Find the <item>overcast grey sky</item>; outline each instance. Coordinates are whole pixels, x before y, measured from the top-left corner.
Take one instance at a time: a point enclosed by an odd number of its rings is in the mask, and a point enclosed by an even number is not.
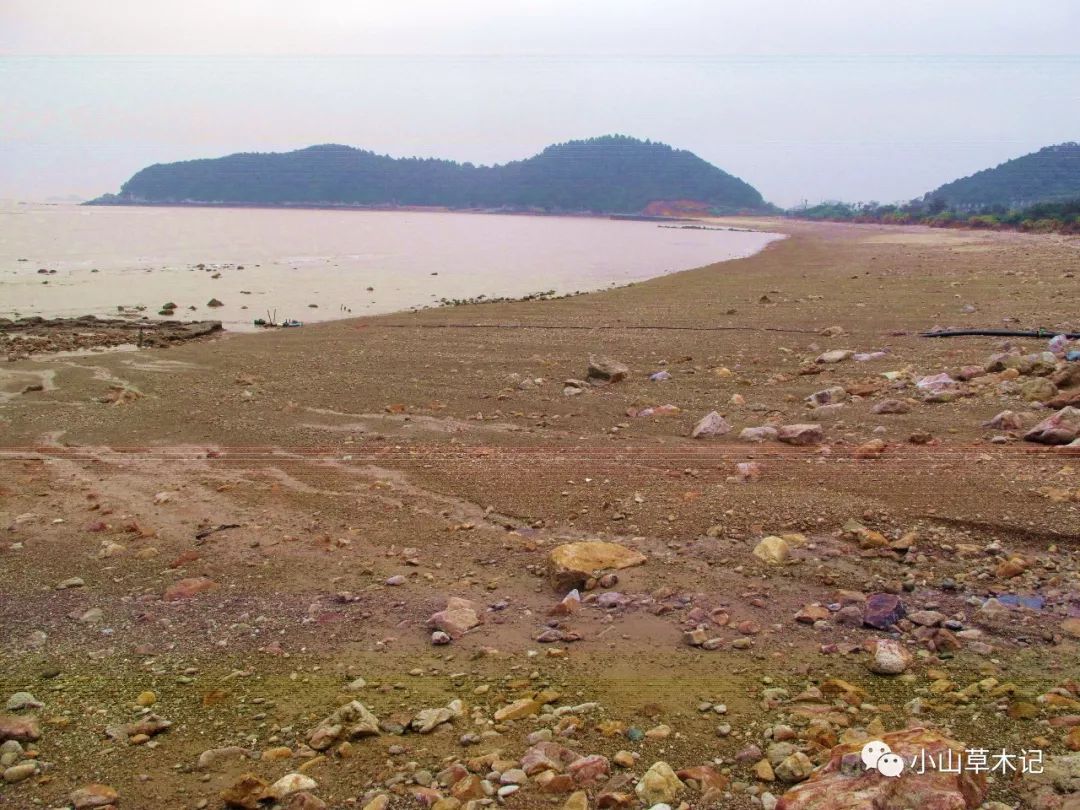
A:
[[[855,0],[648,0],[307,0],[0,0],[0,197],[24,199],[114,191],[136,170],[151,163],[248,151],[286,150],[324,142],[346,143],[397,156],[422,155],[489,163],[527,157],[550,143],[615,132],[663,141],[691,151],[756,185],[767,198],[783,205],[829,198],[890,201],[910,198],[953,178],[1055,142],[1080,139],[1080,1],[910,0],[901,3]]]

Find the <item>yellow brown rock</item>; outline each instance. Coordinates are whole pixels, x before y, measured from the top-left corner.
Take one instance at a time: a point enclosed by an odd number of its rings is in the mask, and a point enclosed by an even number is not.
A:
[[[560,545],[551,551],[549,559],[553,584],[561,590],[582,587],[589,578],[599,571],[608,570],[619,570],[643,564],[647,558],[640,553],[619,544],[602,541],[583,541]]]

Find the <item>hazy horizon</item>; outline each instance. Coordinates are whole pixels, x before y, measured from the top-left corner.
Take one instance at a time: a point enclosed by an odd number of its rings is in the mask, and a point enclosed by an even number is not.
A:
[[[892,201],[910,199],[948,181],[1052,144],[1080,139],[1080,60],[1074,34],[1080,27],[1080,8],[1065,0],[1037,0],[1023,7],[960,0],[947,6],[915,0],[898,13],[844,0],[826,0],[810,8],[774,1],[745,8],[685,0],[660,8],[644,2],[596,2],[583,9],[563,0],[509,7],[486,0],[468,0],[451,8],[426,0],[371,8],[336,2],[317,3],[299,13],[287,2],[240,0],[223,10],[204,0],[184,4],[182,13],[161,2],[131,8],[117,0],[85,4],[56,0],[44,8],[24,0],[7,0],[0,9],[0,83],[7,109],[0,135],[0,198],[41,199],[115,192],[133,173],[146,165],[242,152],[288,151],[320,143],[341,143],[397,157],[422,156],[489,164],[527,158],[552,143],[614,133],[660,141],[691,152],[756,186],[769,201],[785,205],[829,199]]]

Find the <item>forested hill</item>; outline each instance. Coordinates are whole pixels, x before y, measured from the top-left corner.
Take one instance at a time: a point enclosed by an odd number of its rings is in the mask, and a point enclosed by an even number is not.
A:
[[[184,203],[284,205],[428,206],[569,212],[640,213],[652,202],[681,201],[703,204],[717,212],[759,209],[765,206],[758,190],[687,151],[624,136],[607,136],[551,146],[531,158],[493,167],[435,159],[407,158],[397,159],[342,145],[321,145],[287,153],[242,153],[219,158],[153,165],[136,173],[116,195],[105,195],[90,204],[143,204]]]
[[[924,199],[943,201],[948,208],[977,209],[996,207],[1019,208],[1040,202],[1057,201],[1080,198],[1080,143],[1070,142],[1046,147],[1036,152],[1007,161],[994,168],[984,170],[946,184],[927,194]]]

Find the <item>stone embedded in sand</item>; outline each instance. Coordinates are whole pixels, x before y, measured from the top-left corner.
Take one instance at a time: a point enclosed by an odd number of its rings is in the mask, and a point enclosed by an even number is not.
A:
[[[1041,810],[1076,810],[1080,796],[1080,752],[1047,757],[1040,772],[1025,774],[1021,784],[1022,795],[1027,800],[1022,806],[1026,808],[1037,808]]]
[[[30,759],[3,769],[2,776],[4,782],[10,784],[14,784],[25,780],[37,774],[40,770],[40,762]]]
[[[790,784],[801,782],[810,777],[814,770],[814,765],[807,755],[800,751],[796,751],[783,759],[775,768],[775,776],[784,782]]]
[[[686,786],[678,777],[669,764],[663,761],[658,761],[647,770],[636,786],[635,791],[640,799],[648,805],[662,804],[671,804],[684,791]]]
[[[105,735],[116,742],[128,742],[140,737],[144,740],[154,736],[167,730],[172,726],[172,722],[154,714],[149,714],[137,720],[126,724],[110,725],[105,728]]]
[[[0,742],[12,740],[19,742],[32,742],[40,739],[41,735],[39,724],[35,718],[6,715],[0,715]]]
[[[410,723],[411,728],[421,734],[428,734],[432,732],[441,725],[453,720],[455,714],[448,708],[445,707],[441,708],[432,708],[420,710]]]
[[[904,400],[898,399],[886,399],[875,404],[872,408],[872,413],[882,415],[892,415],[905,414],[910,412],[911,408],[910,404]]]
[[[806,402],[813,406],[821,406],[833,404],[838,404],[848,399],[848,392],[841,386],[834,386],[829,388],[818,391],[806,397]]]
[[[324,751],[339,740],[348,740],[370,736],[377,736],[379,732],[379,722],[377,717],[358,701],[352,701],[337,709],[320,723],[309,735],[309,745],[315,750]]]
[[[905,606],[897,595],[886,593],[875,593],[867,597],[863,612],[864,624],[882,630],[887,630],[906,615]]]
[[[199,594],[217,588],[217,583],[207,577],[199,576],[200,577],[185,578],[170,586],[165,591],[163,597],[165,601],[178,601],[190,599]]]
[[[725,418],[716,411],[711,411],[701,418],[692,429],[690,434],[691,438],[707,438],[715,436],[723,435],[731,431],[733,427]]]
[[[799,446],[804,446],[822,443],[824,436],[822,425],[814,423],[787,425],[780,427],[777,434],[777,439],[784,443]]]
[[[605,356],[598,356],[590,354],[588,364],[587,377],[588,381],[600,381],[612,383],[620,381],[626,378],[630,371],[629,367],[622,363]]]
[[[225,806],[231,808],[238,808],[242,810],[258,810],[260,802],[266,791],[267,785],[263,780],[253,773],[244,773],[234,783],[220,793],[220,797]]]
[[[854,350],[840,349],[834,349],[823,353],[816,358],[815,362],[821,364],[835,364],[849,359],[855,355]]]
[[[888,446],[886,442],[879,438],[875,438],[864,443],[855,449],[853,454],[856,459],[866,460],[877,458],[885,452]]]
[[[1072,407],[1066,407],[1036,425],[1023,436],[1025,440],[1038,443],[1060,445],[1069,443],[1080,437],[1080,408]]]
[[[583,541],[560,545],[552,550],[549,556],[552,580],[557,588],[561,589],[581,588],[587,580],[599,571],[609,569],[619,570],[643,564],[647,558],[640,553],[619,544],[602,541]]]
[[[312,794],[306,791],[301,791],[291,795],[288,802],[285,806],[284,810],[327,810],[327,804]]]
[[[907,617],[912,623],[924,627],[935,627],[941,625],[947,618],[945,615],[937,611],[927,610],[918,610],[908,614]]]
[[[739,435],[740,440],[759,443],[778,439],[778,433],[777,429],[771,426],[759,426],[757,427],[749,427],[742,430]]]
[[[928,767],[923,774],[909,768],[901,778],[888,778],[873,770],[865,769],[861,760],[862,742],[836,746],[831,752],[829,761],[806,781],[792,788],[781,797],[776,810],[864,810],[868,808],[918,808],[922,810],[973,810],[981,804],[987,792],[986,774],[961,765],[959,773],[951,773]],[[918,728],[883,734],[880,739],[907,763],[918,759],[924,750],[928,761],[938,762],[943,756],[964,762],[965,750],[962,744],[929,730]]]
[[[291,773],[282,777],[265,790],[265,797],[279,801],[292,794],[302,791],[314,790],[318,786],[315,780],[303,774],[297,773]]]
[[[576,589],[572,589],[564,597],[561,601],[548,611],[549,615],[560,616],[566,616],[571,615],[577,611],[581,605],[581,601],[580,592]]]
[[[579,754],[568,748],[557,743],[548,741],[541,741],[526,750],[521,759],[520,764],[521,769],[530,777],[545,771],[562,771],[566,766],[580,758]]]
[[[680,769],[677,773],[678,778],[684,782],[691,780],[697,783],[702,790],[710,789],[721,790],[725,789],[730,782],[730,777],[720,773],[713,767],[709,765],[701,765]]]
[[[756,545],[753,551],[754,556],[769,565],[779,565],[787,561],[790,556],[791,550],[789,543],[783,537],[773,536],[767,536]]]
[[[119,795],[116,790],[105,784],[92,783],[77,789],[69,795],[69,799],[75,810],[88,810],[92,808],[102,808],[119,803]]]
[[[884,675],[896,675],[904,673],[912,662],[912,654],[899,642],[892,639],[877,639],[871,642],[871,659],[867,665],[872,673]]]
[[[44,704],[36,699],[31,692],[22,691],[13,693],[6,703],[6,711],[16,712],[31,709],[36,709],[43,708]]]
[[[1067,618],[1062,621],[1061,628],[1062,632],[1071,637],[1080,639],[1080,618]]]
[[[715,436],[723,435],[731,431],[733,427],[725,418],[715,411],[711,411],[698,421],[690,433],[691,438],[707,438]]]
[[[229,746],[225,747],[204,750],[197,759],[196,767],[200,770],[211,770],[224,767],[253,757],[252,752],[239,746]]]
[[[1011,410],[1006,410],[999,413],[989,420],[983,423],[983,426],[998,430],[1008,430],[1012,431],[1021,429],[1023,425],[1020,415]]]
[[[459,638],[469,630],[483,623],[483,617],[480,606],[469,600],[458,597],[449,597],[445,609],[434,614],[428,619],[428,627],[446,632],[452,639]]]
[[[527,698],[523,698],[515,701],[497,710],[494,715],[494,719],[498,722],[511,721],[538,714],[542,705],[535,700]]]
[[[1044,402],[1053,399],[1058,393],[1057,387],[1048,379],[1044,377],[1033,377],[1023,383],[1020,387],[1020,395],[1025,401],[1032,402]]]
[[[826,621],[831,617],[831,613],[828,608],[822,605],[816,603],[806,605],[795,614],[795,621],[804,624],[813,624],[818,621]]]
[[[609,759],[601,755],[594,754],[579,758],[568,765],[567,771],[577,785],[585,786],[595,784],[610,773]]]
[[[1012,578],[1018,576],[1028,569],[1028,564],[1026,560],[1018,556],[1013,556],[999,564],[995,569],[995,575],[1000,578]]]

